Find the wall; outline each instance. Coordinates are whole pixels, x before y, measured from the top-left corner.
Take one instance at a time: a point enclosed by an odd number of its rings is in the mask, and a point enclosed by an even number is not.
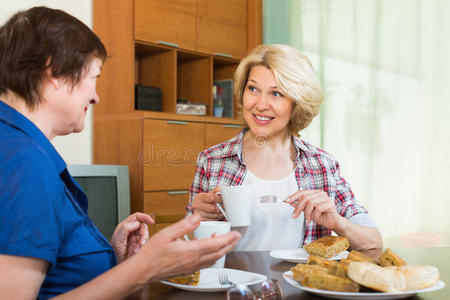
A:
[[[79,0],[75,1],[71,0],[43,0],[39,1],[25,0],[15,0],[13,1],[1,0],[0,13],[0,24],[3,24],[13,14],[19,10],[27,9],[36,6],[46,6],[63,10],[79,19],[92,28],[92,0]],[[92,127],[93,121],[92,106],[88,112],[85,122],[85,128],[81,133],[55,138],[52,142],[58,151],[68,164],[90,164],[92,161]]]

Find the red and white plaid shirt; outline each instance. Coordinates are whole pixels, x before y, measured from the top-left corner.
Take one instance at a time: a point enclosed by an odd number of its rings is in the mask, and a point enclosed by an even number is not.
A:
[[[337,211],[342,216],[350,218],[359,213],[367,213],[366,209],[355,201],[354,195],[345,179],[340,176],[340,168],[338,162],[328,153],[320,149],[309,144],[297,137],[293,137],[294,144],[296,148],[297,154],[295,161],[296,166],[295,173],[299,189],[300,187],[304,190],[319,189],[325,191],[332,200],[334,200]],[[190,189],[190,205],[197,193],[207,192],[213,189],[217,186],[227,186],[242,185],[247,172],[247,168],[242,159],[242,141],[246,128],[236,136],[229,140],[214,146],[200,153],[198,157],[196,171],[192,185]],[[325,235],[331,235],[331,231],[324,227],[311,222],[306,229],[303,243],[307,244]]]

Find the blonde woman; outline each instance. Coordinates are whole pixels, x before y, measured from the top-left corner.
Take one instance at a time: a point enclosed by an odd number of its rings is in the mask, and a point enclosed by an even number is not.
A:
[[[223,218],[215,204],[221,201],[221,196],[215,193],[220,190],[220,186],[241,185],[252,185],[254,193],[255,201],[251,224],[235,249],[240,250],[263,250],[297,248],[325,235],[330,235],[332,231],[349,239],[351,248],[361,250],[382,248],[381,234],[369,216],[365,208],[357,203],[348,184],[341,176],[338,162],[328,153],[300,139],[299,132],[308,126],[314,118],[318,115],[323,98],[318,80],[310,62],[304,55],[294,48],[284,45],[261,45],[242,60],[235,73],[234,86],[236,100],[242,107],[242,117],[246,128],[233,138],[210,148],[199,154],[195,176],[191,188],[190,207],[208,221]],[[264,195],[274,195],[286,202],[273,204],[259,203],[259,198]]]

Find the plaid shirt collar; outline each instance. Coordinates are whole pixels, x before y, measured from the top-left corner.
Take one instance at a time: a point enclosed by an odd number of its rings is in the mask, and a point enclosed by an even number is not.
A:
[[[243,128],[236,136],[229,140],[223,143],[223,147],[220,152],[214,153],[214,157],[220,158],[224,158],[228,157],[237,156],[240,162],[243,164],[242,153],[243,138],[245,133],[250,129],[248,128]],[[297,164],[300,159],[300,150],[306,154],[314,154],[300,138],[296,136],[292,136],[295,148],[297,152],[296,161]]]

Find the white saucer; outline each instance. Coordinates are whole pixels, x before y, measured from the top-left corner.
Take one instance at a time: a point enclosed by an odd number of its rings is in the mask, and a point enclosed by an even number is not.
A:
[[[279,249],[270,251],[269,255],[274,258],[281,259],[288,262],[297,263],[306,263],[309,256],[309,255],[304,248],[298,248],[294,249]],[[340,260],[346,258],[349,253],[348,251],[344,251],[340,253],[333,257],[329,258],[329,260]]]

